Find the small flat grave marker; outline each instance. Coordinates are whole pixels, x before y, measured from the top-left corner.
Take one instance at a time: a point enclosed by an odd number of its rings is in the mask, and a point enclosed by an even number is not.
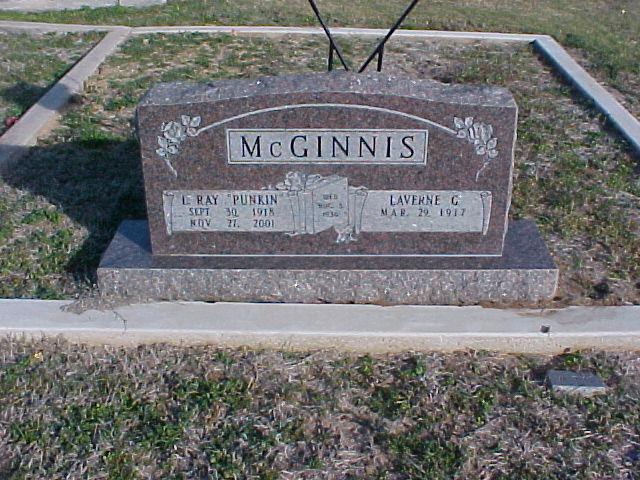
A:
[[[547,374],[546,379],[547,383],[554,393],[562,393],[575,394],[585,396],[589,396],[604,393],[606,392],[606,387],[602,380],[595,374],[588,372],[578,372],[558,370],[550,370]]]

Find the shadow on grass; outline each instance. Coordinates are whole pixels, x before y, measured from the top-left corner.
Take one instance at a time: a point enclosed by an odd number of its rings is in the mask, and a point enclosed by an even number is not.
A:
[[[111,240],[120,222],[124,219],[138,219],[146,216],[138,142],[132,139],[99,138],[101,137],[37,146],[18,162],[12,165],[3,180],[11,186],[43,197],[60,211],[87,230],[86,237],[81,247],[71,253],[66,264],[66,270],[80,283],[86,282],[95,283],[97,267],[101,256]]]
[[[23,112],[27,110],[45,94],[49,88],[35,85],[21,81],[0,90],[0,99],[4,100],[5,103],[14,104]]]

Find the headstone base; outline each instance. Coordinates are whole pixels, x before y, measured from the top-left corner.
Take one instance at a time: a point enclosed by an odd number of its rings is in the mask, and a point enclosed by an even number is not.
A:
[[[102,295],[137,299],[252,302],[395,304],[428,304],[453,305],[486,302],[535,302],[553,297],[558,283],[558,272],[534,223],[526,220],[511,222],[505,241],[503,256],[494,257],[237,257],[155,256],[151,254],[147,221],[126,221],[122,223],[103,257],[98,270],[98,284]]]

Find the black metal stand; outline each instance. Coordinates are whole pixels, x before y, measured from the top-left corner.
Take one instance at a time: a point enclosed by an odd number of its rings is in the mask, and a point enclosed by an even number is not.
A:
[[[385,45],[390,38],[417,4],[420,0],[412,0],[395,23],[369,56],[357,72],[363,73],[373,59],[377,57],[377,70],[379,73],[382,69],[384,50]],[[314,0],[308,0],[329,41],[328,71],[333,71],[334,55],[335,52],[346,72],[350,70],[342,55],[342,54],[329,29],[324,21]]]
[[[314,0],[308,0],[311,6],[329,41],[330,46],[329,51],[328,67],[328,71],[332,71],[333,67],[333,56],[334,50],[337,55],[346,72],[350,70],[344,59],[340,50],[324,21],[322,18],[317,6]]]

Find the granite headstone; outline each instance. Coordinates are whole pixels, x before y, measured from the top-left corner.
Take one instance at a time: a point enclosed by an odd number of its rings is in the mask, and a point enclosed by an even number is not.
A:
[[[414,80],[379,74],[336,74],[270,77],[254,80],[226,80],[203,85],[181,83],[161,84],[151,89],[140,103],[137,115],[148,215],[148,238],[130,229],[147,230],[146,226],[131,224],[117,235],[98,270],[102,290],[111,293],[166,298],[254,300],[419,303],[454,303],[487,300],[537,300],[554,294],[558,274],[534,226],[519,225],[507,236],[518,106],[507,89],[488,86],[450,85],[428,80]],[[124,256],[126,238],[136,237],[139,250]],[[235,270],[234,282],[210,282]],[[363,284],[378,286],[361,295]],[[267,287],[255,285],[261,279],[268,280]],[[483,275],[481,285],[471,285]]]

